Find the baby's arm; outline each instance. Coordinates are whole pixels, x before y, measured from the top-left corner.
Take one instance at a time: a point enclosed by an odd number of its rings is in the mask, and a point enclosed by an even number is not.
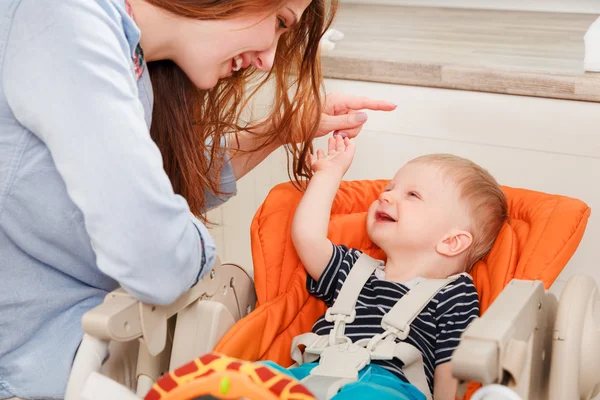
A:
[[[342,178],[352,162],[355,147],[352,140],[338,136],[329,139],[327,157],[320,149],[317,153],[317,160],[310,158],[314,174],[297,208],[292,225],[292,239],[299,258],[312,278],[317,282],[332,257],[333,247],[327,237],[331,208]]]
[[[438,302],[436,309],[436,340],[434,380],[434,400],[454,400],[459,382],[452,376],[450,360],[454,351],[459,345],[462,334],[470,324],[479,314],[479,304],[477,292],[471,278],[461,277],[456,281],[447,287],[437,296]]]
[[[436,366],[434,373],[434,396],[433,396],[435,400],[455,400],[457,390],[458,386],[458,381],[453,376],[451,370],[451,362],[447,362]]]

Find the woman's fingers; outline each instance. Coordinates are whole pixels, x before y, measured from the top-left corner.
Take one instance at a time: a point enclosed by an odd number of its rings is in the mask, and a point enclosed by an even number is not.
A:
[[[391,102],[374,99],[364,96],[355,96],[335,93],[337,94],[331,94],[326,103],[335,110],[358,110],[367,109],[377,111],[393,111],[397,106]]]
[[[321,122],[319,128],[319,130],[323,135],[333,131],[345,131],[352,130],[363,125],[367,121],[368,117],[366,113],[358,112],[352,112],[350,113],[333,116],[325,114],[322,115]]]

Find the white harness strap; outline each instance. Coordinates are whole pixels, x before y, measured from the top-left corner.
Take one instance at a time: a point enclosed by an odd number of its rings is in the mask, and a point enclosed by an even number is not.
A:
[[[328,322],[334,322],[334,326],[328,336],[321,336],[311,333],[300,335],[293,339],[291,355],[298,365],[307,362],[312,362],[320,357],[319,363],[302,382],[318,399],[330,399],[346,384],[354,382],[358,379],[358,372],[373,360],[389,360],[397,358],[403,361],[403,372],[409,382],[423,392],[428,400],[432,399],[426,376],[421,352],[415,347],[405,342],[395,343],[396,338],[403,340],[408,337],[411,323],[429,303],[442,288],[463,274],[455,275],[445,279],[434,279],[422,281],[401,298],[383,318],[381,323],[384,333],[375,336],[371,339],[363,339],[354,343],[344,335],[345,325],[353,322],[356,316],[355,308],[360,292],[370,276],[382,262],[362,253],[352,268],[334,304],[326,311],[325,318]],[[304,354],[299,350],[298,345],[306,345]]]
[[[331,315],[341,314],[351,316],[356,314],[355,307],[359,295],[368,279],[373,273],[377,267],[383,265],[382,261],[374,259],[363,253],[358,259],[352,267],[349,274],[342,287],[333,305],[326,311]]]
[[[383,265],[382,261],[376,260],[363,253],[358,259],[352,267],[333,305],[325,312],[325,320],[329,322],[333,322],[334,326],[329,336],[329,344],[330,346],[349,340],[344,336],[345,330],[345,325],[353,322],[356,316],[356,303],[362,290],[368,279],[373,273],[378,266]]]
[[[312,362],[319,358],[322,349],[344,342],[351,342],[350,339],[344,336],[345,328],[346,323],[351,323],[354,321],[356,314],[355,306],[361,291],[368,279],[378,266],[384,265],[382,261],[374,259],[363,253],[355,263],[351,269],[332,307],[328,308],[325,315],[326,322],[334,322],[334,327],[330,332],[329,336],[320,336],[311,332],[296,336],[292,341],[291,358],[299,365]],[[306,346],[306,350],[303,354],[299,348],[300,344]]]
[[[421,281],[398,301],[386,315],[382,318],[382,327],[387,331],[393,332],[396,337],[402,340],[407,339],[410,329],[410,325],[413,321],[429,303],[441,289],[445,287],[448,283],[452,282],[463,274],[457,274],[444,279],[429,279]]]

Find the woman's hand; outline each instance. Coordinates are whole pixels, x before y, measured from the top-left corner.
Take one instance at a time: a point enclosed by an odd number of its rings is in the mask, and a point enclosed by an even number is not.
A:
[[[333,93],[327,95],[316,137],[321,137],[335,130],[342,135],[352,138],[358,135],[367,119],[367,114],[359,111],[365,109],[380,111],[391,111],[395,109],[397,105],[384,101],[371,99],[366,97],[361,97],[337,93]]]

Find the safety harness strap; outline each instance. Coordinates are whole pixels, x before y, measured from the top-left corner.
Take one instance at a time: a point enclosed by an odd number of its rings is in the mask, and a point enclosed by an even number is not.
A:
[[[295,336],[292,342],[291,353],[291,357],[298,366],[307,363],[314,362],[319,358],[319,354],[307,351],[302,352],[299,346],[303,346],[307,349],[312,348],[326,348],[328,340],[327,336],[321,336],[311,332]]]
[[[329,335],[329,345],[333,346],[339,343],[349,341],[345,336],[345,325],[353,322],[356,316],[356,303],[361,291],[368,279],[378,266],[383,265],[382,261],[376,260],[363,253],[359,257],[351,269],[333,305],[325,312],[325,320],[329,322],[333,322],[334,326]]]
[[[344,283],[333,305],[327,311],[329,315],[342,315],[350,317],[355,314],[355,306],[361,291],[368,279],[378,266],[383,265],[382,261],[373,259],[363,252],[350,270],[349,274]]]
[[[381,324],[384,330],[392,332],[398,338],[402,340],[406,339],[410,330],[410,325],[414,320],[436,295],[436,294],[448,284],[454,281],[464,274],[457,274],[444,279],[427,279],[420,282],[400,299],[383,318]]]

